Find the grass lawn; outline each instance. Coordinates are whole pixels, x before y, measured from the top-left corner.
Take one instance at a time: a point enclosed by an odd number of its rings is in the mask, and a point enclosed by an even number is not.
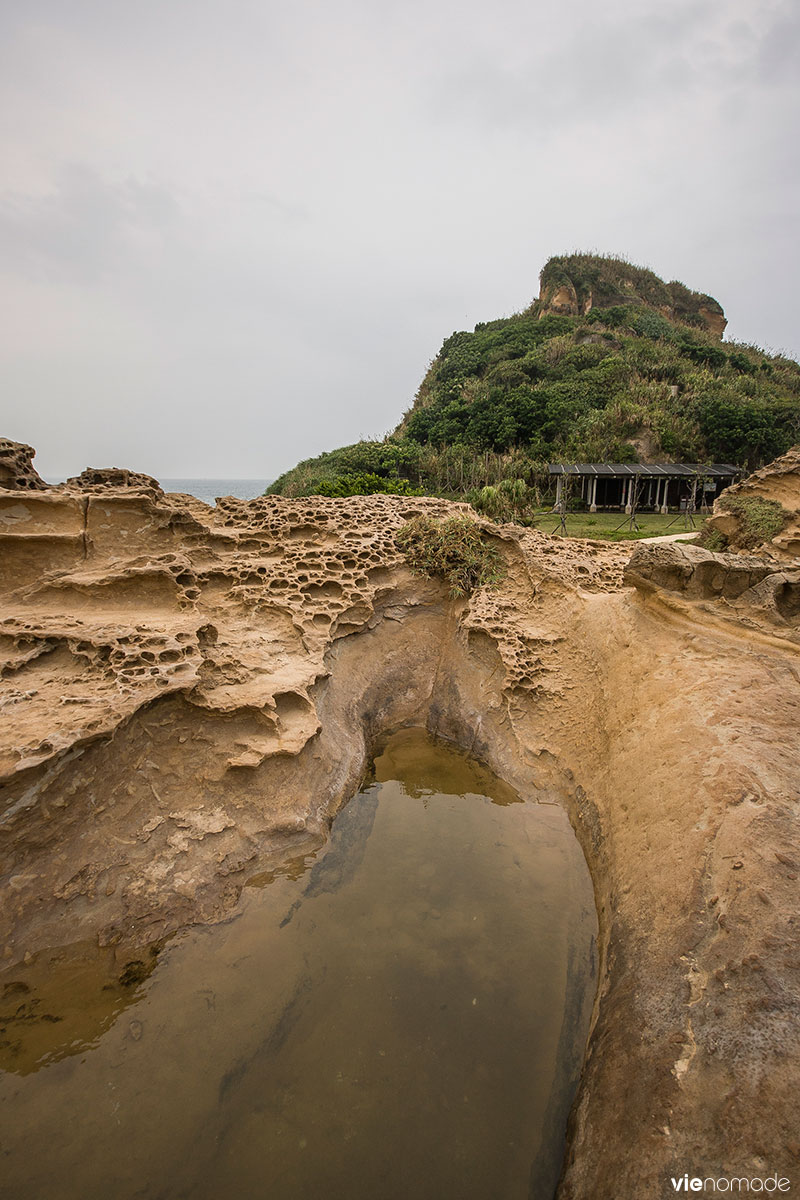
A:
[[[692,532],[692,525],[686,526],[682,513],[676,521],[676,513],[663,514],[650,512],[637,514],[636,521],[639,527],[639,532],[628,530],[629,516],[619,511],[590,513],[586,512],[568,513],[566,517],[568,536],[583,538],[593,538],[617,541],[626,540],[637,540],[641,538],[688,532]],[[550,534],[559,529],[559,516],[548,511],[537,513],[533,527]],[[694,514],[695,529],[699,531],[704,519],[698,514]]]

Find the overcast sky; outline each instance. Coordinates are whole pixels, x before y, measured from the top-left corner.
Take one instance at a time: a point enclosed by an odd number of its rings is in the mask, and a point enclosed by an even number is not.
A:
[[[370,0],[137,0],[136,4],[102,0],[5,0],[0,18],[0,434],[35,445],[40,473],[55,478],[92,466],[122,465],[160,476],[273,477],[303,457],[394,428],[445,335],[524,308],[538,292],[538,273],[549,255],[577,250],[616,252],[719,299],[729,319],[727,336],[800,355],[798,235],[800,7],[796,0],[576,0],[544,4],[534,0],[407,0],[389,5]]]

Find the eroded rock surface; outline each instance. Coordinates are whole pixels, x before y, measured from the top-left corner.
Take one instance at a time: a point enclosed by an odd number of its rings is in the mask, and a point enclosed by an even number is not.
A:
[[[67,478],[63,487],[87,491],[119,487],[126,487],[149,488],[159,492],[163,491],[158,481],[154,478],[145,474],[118,467],[109,468],[86,468],[79,476]]]
[[[800,963],[796,948],[800,855],[796,739],[799,694],[797,570],[680,545],[637,547],[623,578],[630,546],[562,540],[482,521],[504,558],[508,574],[500,586],[454,602],[441,582],[412,575],[395,544],[395,531],[417,512],[441,517],[461,508],[444,501],[399,497],[226,500],[213,508],[145,486],[79,479],[60,489],[0,490],[3,568],[0,578],[0,882],[0,945],[8,971],[57,945],[88,937],[117,948],[121,970],[147,946],[189,922],[215,920],[234,910],[246,878],[323,841],[335,810],[355,791],[377,736],[403,725],[422,725],[482,757],[514,787],[566,805],[592,870],[601,925],[601,982],[560,1196],[595,1200],[674,1195],[669,1175],[779,1172],[800,1179],[794,1098],[800,1049]]]
[[[668,592],[694,600],[716,601],[705,610],[719,617],[728,616],[754,629],[764,629],[769,625],[778,626],[786,638],[798,643],[798,618],[800,614],[800,561],[794,568],[753,554],[714,553],[694,544],[672,542],[636,546],[624,572],[624,583],[649,593]]]
[[[0,488],[12,490],[31,490],[38,491],[45,490],[48,486],[33,466],[34,448],[22,443],[0,438]]]
[[[717,531],[732,551],[755,551],[761,556],[795,564],[800,556],[800,444],[768,465],[756,471],[744,480],[727,488],[720,498],[715,501],[713,514],[708,523],[708,529]],[[754,500],[767,501],[779,506],[782,511],[782,528],[770,535],[759,535],[757,522],[755,528],[747,519],[747,503]]]

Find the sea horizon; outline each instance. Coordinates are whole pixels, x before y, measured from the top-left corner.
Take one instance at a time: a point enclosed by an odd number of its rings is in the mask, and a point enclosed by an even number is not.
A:
[[[260,496],[274,480],[268,479],[196,478],[166,478],[158,480],[165,491],[187,493],[213,506],[217,497],[231,496],[244,500],[249,500]]]
[[[232,496],[245,501],[262,495],[265,490],[275,480],[260,478],[255,479],[245,478],[176,477],[163,478],[155,477],[165,492],[175,492],[189,494],[213,506],[217,497]],[[56,485],[64,481],[64,478],[43,477],[48,484]]]

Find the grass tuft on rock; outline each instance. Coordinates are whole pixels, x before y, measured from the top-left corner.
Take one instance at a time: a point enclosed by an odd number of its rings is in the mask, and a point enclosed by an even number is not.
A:
[[[724,493],[719,499],[719,507],[736,517],[739,525],[739,533],[736,541],[742,548],[754,548],[773,539],[784,527],[788,514],[777,501],[757,496],[730,495]]]
[[[707,522],[704,522],[697,540],[697,544],[710,551],[716,553],[722,553],[728,550],[729,546],[729,542],[727,536],[720,530],[709,526]]]
[[[396,542],[413,571],[427,578],[436,577],[444,579],[449,585],[451,597],[458,598],[468,595],[479,587],[497,585],[505,575],[503,560],[497,548],[486,541],[477,522],[466,516],[453,516],[440,521],[424,516],[418,516],[400,528],[396,535]]]

